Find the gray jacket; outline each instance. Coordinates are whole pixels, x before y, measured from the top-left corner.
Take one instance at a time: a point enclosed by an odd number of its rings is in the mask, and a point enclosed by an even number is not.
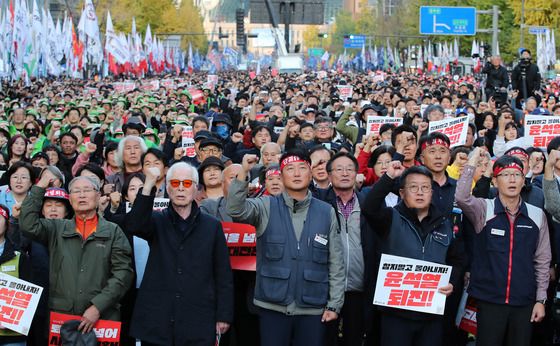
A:
[[[267,227],[270,213],[270,196],[247,199],[248,183],[234,179],[230,186],[227,200],[227,211],[234,221],[248,223],[256,227],[257,243]],[[327,306],[335,308],[339,313],[344,301],[345,281],[345,272],[341,241],[330,241],[329,246],[329,297]],[[287,206],[291,211],[293,225],[296,237],[299,241],[302,232],[308,209],[312,197],[310,191],[303,201],[296,203],[285,191],[283,197]],[[323,313],[323,309],[302,308],[293,303],[283,306],[255,300],[255,305],[271,310],[290,315],[319,315]],[[331,223],[329,234],[329,239],[338,239],[338,224],[334,210],[332,208],[330,217]]]
[[[560,192],[557,179],[549,180],[543,178],[543,189],[545,200],[545,210],[550,213],[557,222],[560,221]]]
[[[345,267],[346,278],[345,283],[345,290],[348,291],[360,292],[364,291],[364,257],[361,239],[360,217],[361,213],[358,197],[355,196],[353,210],[348,219],[345,219],[342,213],[338,210],[341,230],[337,235],[340,239],[343,249],[343,256]]]

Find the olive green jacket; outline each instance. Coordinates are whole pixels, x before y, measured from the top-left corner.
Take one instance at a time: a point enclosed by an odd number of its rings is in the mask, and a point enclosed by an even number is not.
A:
[[[58,312],[81,316],[93,303],[100,312],[102,319],[119,320],[119,302],[131,285],[134,275],[132,268],[131,247],[123,231],[116,224],[109,222],[99,215],[97,230],[84,241],[80,234],[76,232],[75,218],[70,220],[62,219],[47,219],[41,218],[41,211],[45,190],[37,186],[33,186],[29,194],[22,204],[20,218],[20,228],[24,235],[47,246],[49,250],[50,261],[49,268],[49,280],[50,284],[49,297],[49,309]]]

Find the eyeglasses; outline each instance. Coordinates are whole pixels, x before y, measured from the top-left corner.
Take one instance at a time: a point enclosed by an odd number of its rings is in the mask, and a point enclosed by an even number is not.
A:
[[[96,190],[92,188],[90,188],[81,190],[80,189],[76,190],[72,190],[71,189],[70,194],[78,195],[83,194],[89,194],[95,191],[97,191]]]
[[[341,173],[346,172],[350,174],[357,172],[355,171],[357,170],[353,167],[337,167],[332,170],[338,174],[343,174]]]
[[[319,131],[325,131],[329,130],[333,128],[332,126],[315,126],[314,128]]]
[[[520,172],[517,172],[513,173],[501,173],[496,176],[499,177],[504,177],[506,180],[511,178],[512,177],[516,178],[514,179],[516,180],[521,179],[524,175]]]
[[[189,188],[193,185],[193,181],[189,179],[183,180],[182,181],[178,179],[173,179],[169,181],[170,185],[174,188],[178,188],[182,182],[183,187],[188,188]]]
[[[423,193],[427,193],[432,191],[432,187],[430,186],[425,185],[421,186],[413,185],[409,185],[411,186],[406,186],[406,187],[409,191],[413,193],[417,193],[420,191]]]
[[[377,165],[379,165],[383,167],[388,167],[390,165],[391,161],[378,161],[374,164]]]
[[[222,152],[222,150],[218,148],[210,148],[206,147],[201,149],[201,151],[205,153],[216,154],[218,154]]]

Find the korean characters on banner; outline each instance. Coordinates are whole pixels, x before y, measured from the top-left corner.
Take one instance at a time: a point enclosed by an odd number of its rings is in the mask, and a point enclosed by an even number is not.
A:
[[[525,115],[525,123],[524,132],[525,136],[529,136],[531,142],[527,145],[541,148],[546,148],[550,141],[555,137],[560,135],[560,117],[535,115]]]
[[[438,121],[433,121],[429,123],[428,133],[439,132],[447,135],[450,140],[451,145],[449,146],[452,148],[456,146],[465,145],[468,131],[468,115],[463,117],[452,118],[448,118]]]
[[[114,88],[117,93],[126,93],[131,91],[135,89],[136,86],[134,82],[132,81],[127,81],[125,82],[118,82],[113,84]]]
[[[371,135],[369,134],[378,135],[380,128],[383,124],[393,124],[396,126],[403,125],[403,118],[388,117],[378,116],[368,116],[367,121],[366,135]]]
[[[348,85],[337,85],[337,89],[338,89],[341,101],[345,102],[346,101],[349,99],[351,99],[353,95],[353,87]]]
[[[145,91],[156,91],[160,88],[160,84],[159,80],[151,80],[153,81],[149,81],[142,84],[141,88]]]
[[[256,231],[254,226],[246,224],[229,222],[222,222],[222,226],[230,256],[230,261],[232,269],[237,270],[256,271]]]
[[[445,307],[446,296],[438,292],[438,288],[448,285],[452,269],[450,266],[403,257],[382,254],[373,304],[388,307],[409,310],[426,313],[443,315]]]
[[[91,87],[87,87],[85,88],[84,89],[84,96],[88,97],[95,97],[99,96],[99,92],[98,88]]]
[[[184,151],[184,155],[189,157],[193,157],[196,156],[195,147],[194,135],[193,131],[192,126],[183,126],[182,137],[182,146],[185,150]]]
[[[31,324],[40,299],[43,288],[28,282],[0,272],[0,327],[6,328],[24,335],[28,335]],[[7,272],[9,268],[3,266],[2,270]]]
[[[119,345],[120,343],[121,322],[108,320],[99,320],[94,326],[93,330],[96,336],[99,345]],[[70,315],[66,314],[51,312],[50,316],[49,335],[49,346],[54,345],[61,345],[62,343],[60,332],[61,326],[66,322],[72,320],[81,320],[81,316]]]
[[[173,79],[164,79],[162,80],[161,81],[161,85],[165,88],[175,88],[175,83]]]

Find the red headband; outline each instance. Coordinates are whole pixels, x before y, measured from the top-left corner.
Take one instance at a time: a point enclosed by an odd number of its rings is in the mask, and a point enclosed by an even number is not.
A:
[[[0,208],[0,215],[4,217],[7,220],[9,220],[9,215],[7,211],[3,208]]]
[[[300,157],[295,155],[291,155],[283,159],[280,165],[280,171],[282,171],[286,165],[290,164],[291,163],[304,163],[308,164],[308,162]]]
[[[272,169],[267,171],[266,172],[265,178],[268,178],[270,176],[280,176],[281,174],[280,170],[276,169]]]
[[[530,158],[529,157],[529,155],[524,151],[520,149],[514,149],[507,152],[507,156],[511,156],[518,155],[522,156],[526,159]]]
[[[422,151],[426,149],[427,147],[435,145],[439,145],[449,148],[449,144],[445,141],[443,139],[437,138],[435,138],[431,140],[428,140],[422,144],[422,148],[421,146]]]
[[[513,162],[503,167],[496,167],[493,172],[493,174],[496,178],[503,170],[508,169],[514,169],[519,170],[522,174],[523,172],[523,168],[518,164]]]

